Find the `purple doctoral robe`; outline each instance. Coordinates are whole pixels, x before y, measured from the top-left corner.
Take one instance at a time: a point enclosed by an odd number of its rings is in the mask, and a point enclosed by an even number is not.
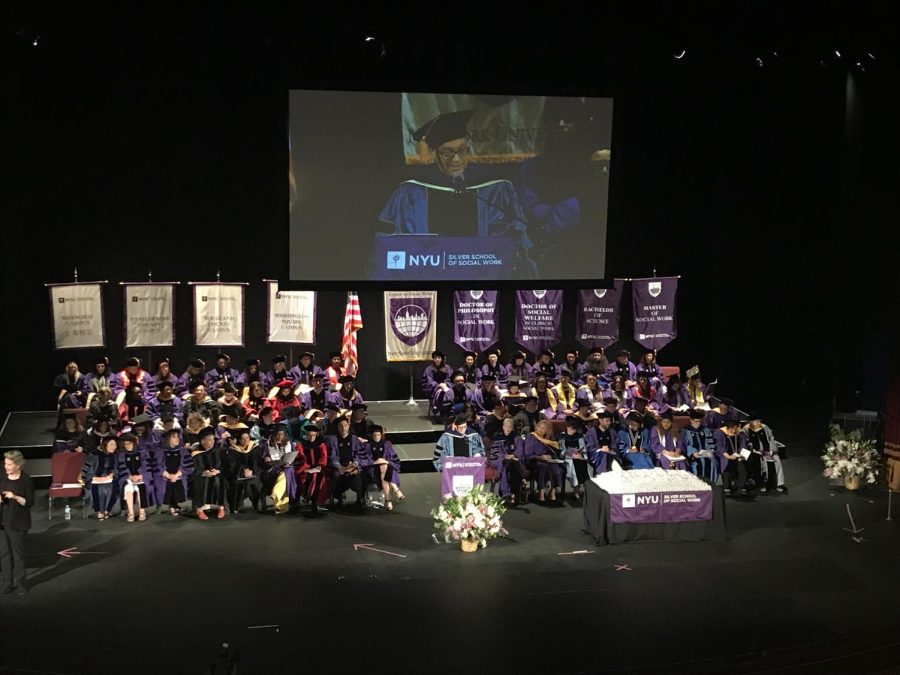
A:
[[[264,388],[267,392],[277,385],[281,380],[286,379],[290,380],[292,383],[296,384],[293,373],[286,369],[277,372],[273,370],[266,372],[264,376],[261,380],[264,384]]]
[[[583,407],[596,410],[602,405],[602,401],[605,395],[604,390],[598,385],[597,389],[593,391],[585,385],[578,388],[576,392],[575,403],[575,411]]]
[[[480,368],[479,383],[478,381],[479,386],[482,378],[487,375],[491,374],[495,376],[497,387],[505,389],[508,385],[509,377],[506,366],[498,362],[495,367],[491,367],[490,364],[485,364]]]
[[[558,488],[562,487],[565,474],[565,464],[559,463],[552,463],[538,460],[537,458],[544,455],[557,455],[553,448],[545,445],[532,433],[525,438],[523,446],[523,455],[533,476],[536,480],[538,490],[542,490],[548,481],[552,487]]]
[[[676,390],[669,388],[659,397],[660,401],[660,412],[665,412],[671,409],[677,414],[679,414],[678,409],[683,405],[687,405],[690,409],[690,405],[686,390],[682,385]]]
[[[441,388],[437,389],[433,398],[432,409],[433,414],[444,417],[450,416],[455,413],[460,413],[466,404],[475,402],[475,393],[468,387],[464,384],[461,389],[451,386],[445,389]]]
[[[507,436],[499,433],[494,436],[491,444],[487,451],[487,463],[499,473],[499,493],[503,496],[513,493],[507,470],[507,462],[516,461],[506,459],[506,455],[514,455],[524,467],[525,463],[524,448],[522,438],[514,433]]]
[[[291,368],[289,375],[295,384],[303,384],[312,387],[312,380],[314,375],[321,375],[324,379],[324,372],[317,364],[310,364],[310,368],[304,368],[299,364]]]
[[[175,396],[171,399],[167,401],[160,401],[156,395],[147,402],[145,409],[145,413],[154,421],[160,418],[164,412],[168,412],[172,413],[182,426],[184,423],[183,415],[184,401],[179,397]]]
[[[637,372],[637,368],[634,363],[629,361],[624,365],[619,364],[615,359],[609,366],[606,372],[606,380],[611,382],[615,375],[621,373],[627,380],[636,381]]]
[[[453,372],[449,365],[445,363],[441,368],[436,368],[433,363],[427,366],[424,370],[421,379],[421,384],[425,397],[431,400],[438,385],[449,381]]]
[[[400,481],[400,460],[391,442],[383,439],[379,444],[370,441],[366,443],[360,443],[358,464],[365,470],[368,482],[380,486],[380,470],[374,462],[379,458],[385,459],[392,470],[390,482],[399,487]]]
[[[157,375],[155,375],[148,380],[146,389],[148,397],[155,397],[159,391],[160,386],[165,382],[167,382],[173,386],[173,393],[178,385],[179,379],[177,376],[170,372],[166,378],[162,378]]]
[[[534,374],[532,366],[526,362],[523,362],[521,366],[516,366],[511,363],[506,365],[507,375],[509,380],[515,380],[524,381],[531,385],[534,379]]]
[[[484,387],[479,387],[474,393],[474,400],[476,407],[476,412],[481,416],[485,416],[492,413],[496,404],[500,399],[500,394],[496,387],[489,392],[485,392]]]
[[[329,392],[327,393],[325,398],[326,404],[330,403],[337,406],[339,408],[349,410],[353,404],[361,404],[365,402],[359,392],[354,390],[353,394],[348,399],[341,390]]]
[[[240,372],[233,368],[227,367],[221,371],[216,367],[206,372],[204,378],[206,385],[207,391],[213,391],[217,388],[216,383],[221,381],[225,384],[230,383],[235,384],[239,384]]]
[[[658,429],[651,429],[647,431],[649,438],[650,448],[654,453],[661,468],[666,469],[671,469],[675,468],[682,469],[687,469],[687,461],[678,461],[674,462],[664,454],[664,451],[675,452],[680,452],[681,456],[685,456],[683,443],[679,435],[675,433],[673,427],[673,433],[666,433],[661,437]]]
[[[741,450],[748,449],[747,438],[742,431],[730,437],[719,429],[713,431],[713,437],[716,448],[715,452],[719,462],[720,471],[724,472],[730,460],[725,455],[726,452],[730,454],[739,454]]]

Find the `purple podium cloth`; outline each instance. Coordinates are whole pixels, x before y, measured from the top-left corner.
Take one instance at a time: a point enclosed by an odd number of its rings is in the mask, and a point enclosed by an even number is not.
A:
[[[480,456],[474,457],[448,457],[444,460],[441,478],[441,493],[443,499],[455,494],[458,496],[470,490],[477,485],[483,485],[485,478],[485,458]]]
[[[610,521],[614,523],[658,523],[708,520],[712,519],[713,491],[703,491],[655,492],[628,494],[609,494],[610,509]]]

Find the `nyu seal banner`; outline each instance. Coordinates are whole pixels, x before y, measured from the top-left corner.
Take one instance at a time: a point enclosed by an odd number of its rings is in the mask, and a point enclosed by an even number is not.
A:
[[[432,351],[436,350],[436,291],[384,291],[386,361],[417,361],[430,360]]]
[[[102,283],[86,283],[82,284],[49,284],[52,326],[56,349],[66,349],[104,346],[104,329],[102,295]]]
[[[632,283],[633,292],[634,338],[641,345],[649,349],[660,349],[677,337],[676,297],[678,281],[677,277],[664,277],[662,278],[634,279]]]
[[[454,342],[463,349],[479,352],[483,351],[498,341],[498,291],[454,291]]]
[[[561,341],[561,321],[563,294],[562,290],[519,290],[516,296],[515,341],[533,353],[537,353]]]
[[[619,322],[621,297],[624,283],[622,279],[615,279],[613,289],[584,289],[579,291],[576,321],[576,338],[580,343],[589,348],[596,346],[605,348],[619,340]]]
[[[124,285],[125,321],[125,347],[151,347],[174,346],[174,283],[140,283]]]
[[[200,346],[220,347],[229,346],[244,346],[244,284],[211,283],[193,285],[194,301],[194,323],[195,345]]]
[[[311,344],[315,344],[316,295],[315,291],[291,291],[279,290],[277,281],[267,281],[268,316],[267,329],[267,342],[277,342]]]

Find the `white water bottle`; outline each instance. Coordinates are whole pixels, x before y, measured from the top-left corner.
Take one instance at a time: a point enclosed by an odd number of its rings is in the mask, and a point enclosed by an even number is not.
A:
[[[69,504],[67,503],[65,507],[64,515],[64,519],[67,520],[71,520],[71,508]]]

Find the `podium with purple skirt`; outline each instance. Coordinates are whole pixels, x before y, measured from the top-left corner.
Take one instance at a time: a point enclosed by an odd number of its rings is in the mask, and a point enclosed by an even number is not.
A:
[[[444,460],[441,474],[441,495],[443,500],[452,495],[458,496],[467,492],[477,485],[483,485],[485,478],[485,458],[480,456],[474,457],[449,457]]]

